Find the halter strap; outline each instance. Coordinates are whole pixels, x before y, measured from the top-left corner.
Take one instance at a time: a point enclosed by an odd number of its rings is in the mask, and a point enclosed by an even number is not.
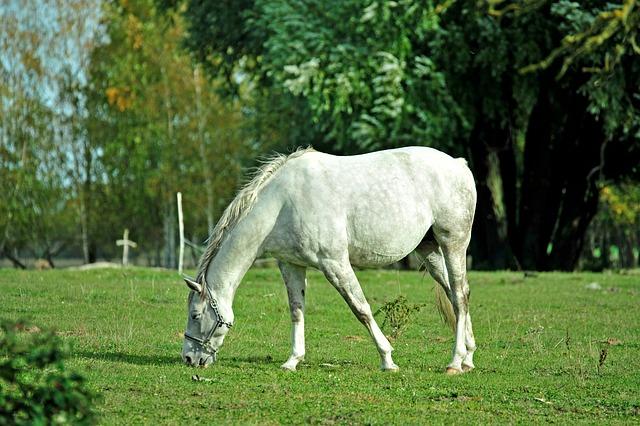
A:
[[[189,334],[185,330],[184,336],[185,338],[198,344],[204,349],[216,355],[217,350],[211,346],[211,340],[217,328],[223,325],[230,329],[233,325],[233,323],[225,321],[224,320],[220,312],[217,302],[213,297],[212,293],[203,275],[202,280],[204,288],[207,293],[207,297],[210,308],[211,308],[216,316],[216,321],[209,333],[207,335],[205,339],[198,338]]]

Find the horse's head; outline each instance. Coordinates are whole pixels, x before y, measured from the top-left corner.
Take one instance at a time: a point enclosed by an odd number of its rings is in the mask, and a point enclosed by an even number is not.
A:
[[[226,334],[232,326],[231,322],[226,322],[222,317],[216,301],[213,297],[210,289],[203,280],[202,284],[186,277],[184,279],[187,285],[191,289],[188,299],[188,319],[182,353],[183,360],[189,365],[206,367],[216,360],[217,352],[222,345]]]

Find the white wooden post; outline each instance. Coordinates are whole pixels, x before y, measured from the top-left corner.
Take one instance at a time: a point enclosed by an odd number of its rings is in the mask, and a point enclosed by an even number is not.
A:
[[[129,229],[124,229],[123,239],[115,241],[117,246],[123,246],[123,253],[122,264],[124,267],[128,266],[128,259],[129,247],[135,248],[137,245],[136,243],[128,239],[129,233]]]
[[[182,204],[182,196],[181,192],[177,192],[178,219],[179,223],[179,235],[180,239],[179,252],[178,271],[181,275],[183,271],[184,244],[185,246],[184,231],[183,217]]]

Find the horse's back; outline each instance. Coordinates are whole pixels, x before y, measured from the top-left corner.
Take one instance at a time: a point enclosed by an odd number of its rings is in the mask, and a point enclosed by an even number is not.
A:
[[[335,213],[342,210],[346,214],[353,214],[364,207],[375,209],[376,213],[391,215],[397,207],[410,208],[414,207],[420,211],[448,209],[451,201],[460,195],[466,196],[465,192],[475,196],[475,185],[471,174],[463,159],[456,159],[434,148],[414,146],[351,156],[338,156],[317,152],[309,152],[287,164],[283,173],[286,177],[286,191],[322,205],[333,205]]]

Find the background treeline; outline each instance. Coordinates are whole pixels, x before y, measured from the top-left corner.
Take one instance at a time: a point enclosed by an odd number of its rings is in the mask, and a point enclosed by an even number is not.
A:
[[[176,264],[176,191],[183,192],[188,239],[200,243],[236,190],[244,170],[255,164],[255,157],[274,149],[286,151],[302,145],[344,155],[406,145],[429,145],[468,159],[476,177],[479,199],[471,251],[475,268],[569,269],[637,266],[640,237],[640,37],[640,3],[632,0],[602,1],[484,0],[405,1],[338,0],[142,1],[56,0],[44,2],[10,2],[0,8],[0,94],[0,194],[0,252],[19,267],[27,257],[54,259],[60,255],[81,255],[86,262],[117,255],[115,241],[127,227],[147,263],[172,267]]]

